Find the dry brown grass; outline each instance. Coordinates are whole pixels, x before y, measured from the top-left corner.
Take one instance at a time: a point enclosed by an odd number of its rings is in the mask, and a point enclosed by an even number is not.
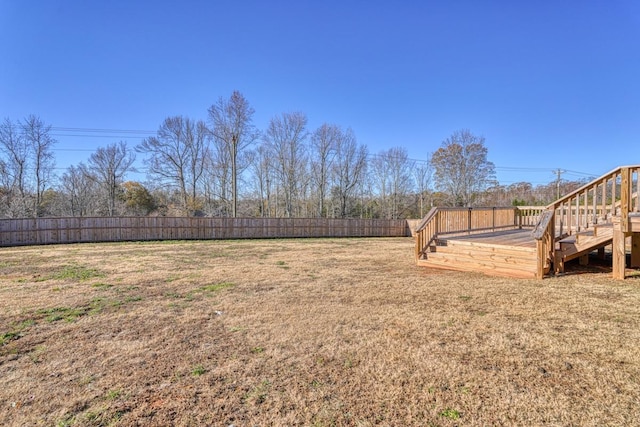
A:
[[[95,244],[0,249],[0,425],[119,425],[214,425],[218,426],[291,425],[327,426],[414,425],[629,425],[637,423],[640,398],[640,283],[636,278],[622,282],[610,280],[610,272],[576,274],[542,281],[496,278],[475,274],[423,269],[413,266],[413,240],[401,239],[333,239]]]

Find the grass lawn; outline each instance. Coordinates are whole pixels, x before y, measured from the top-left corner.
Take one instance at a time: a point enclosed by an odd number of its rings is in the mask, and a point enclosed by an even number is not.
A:
[[[638,422],[640,411],[640,278],[612,281],[610,270],[598,268],[541,281],[490,277],[479,274],[425,269],[414,266],[412,238],[390,239],[324,239],[126,243],[0,248],[0,426],[90,426],[250,426],[259,425],[350,426],[631,425]]]

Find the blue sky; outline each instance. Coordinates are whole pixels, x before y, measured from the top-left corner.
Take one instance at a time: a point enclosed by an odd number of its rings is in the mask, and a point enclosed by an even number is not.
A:
[[[553,169],[568,170],[562,178],[579,179],[588,174],[600,175],[622,164],[640,164],[640,1],[304,1],[110,1],[0,0],[0,118],[20,119],[33,113],[54,127],[155,131],[166,117],[178,114],[205,120],[209,105],[239,89],[255,109],[255,124],[263,130],[273,115],[300,110],[307,114],[311,131],[326,121],[351,128],[372,154],[396,146],[406,147],[411,158],[425,159],[454,131],[465,128],[485,137],[490,159],[497,166],[498,178],[504,185],[522,180],[538,184],[554,180]],[[99,137],[67,136],[91,133],[58,131],[57,162],[60,169],[87,159],[93,149],[124,139],[133,147],[144,134],[98,133]]]

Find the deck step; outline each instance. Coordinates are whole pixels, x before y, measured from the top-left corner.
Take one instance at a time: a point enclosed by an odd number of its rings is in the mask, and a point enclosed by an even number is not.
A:
[[[431,267],[464,271],[476,271],[494,275],[517,277],[535,277],[537,265],[537,255],[536,248],[515,246],[498,245],[474,241],[456,240],[446,240],[442,239],[433,251],[427,254],[427,259],[419,261],[419,265]]]

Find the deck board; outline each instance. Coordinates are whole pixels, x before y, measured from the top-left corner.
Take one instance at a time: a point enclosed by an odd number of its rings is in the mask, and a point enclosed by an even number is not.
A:
[[[531,234],[531,230],[527,229],[519,229],[515,230],[507,230],[460,236],[456,236],[450,237],[444,236],[439,240],[448,241],[463,241],[474,242],[504,246],[514,246],[532,248],[536,248],[536,242]]]

